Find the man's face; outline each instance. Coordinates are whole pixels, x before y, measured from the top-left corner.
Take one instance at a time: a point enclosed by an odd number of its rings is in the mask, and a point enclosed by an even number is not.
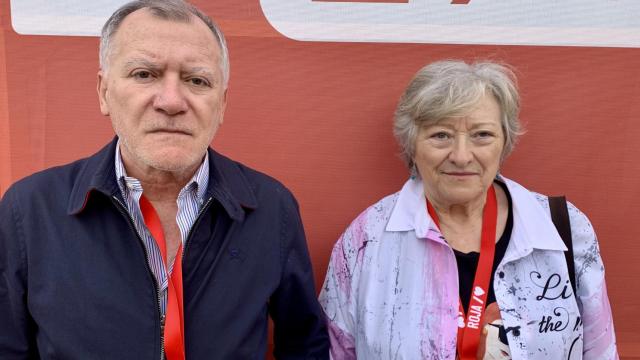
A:
[[[226,94],[219,62],[221,54],[219,46],[212,32],[200,19],[194,18],[188,23],[165,20],[154,16],[144,8],[127,15],[114,36],[106,67],[98,73],[98,90],[101,112],[110,116],[114,130],[121,140],[121,153],[128,171],[139,174],[148,174],[156,170],[183,173],[193,172],[198,167],[222,120],[226,104]]]

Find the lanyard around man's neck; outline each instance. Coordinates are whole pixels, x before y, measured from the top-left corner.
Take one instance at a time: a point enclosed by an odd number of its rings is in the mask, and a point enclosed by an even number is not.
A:
[[[167,360],[185,360],[184,339],[184,322],[183,299],[182,272],[182,245],[179,246],[174,262],[173,269],[169,276],[169,270],[170,266],[167,262],[166,240],[165,240],[161,222],[153,206],[143,194],[140,198],[140,207],[145,223],[156,243],[161,253],[168,278],[168,296],[167,307],[164,324],[164,343],[166,356]]]

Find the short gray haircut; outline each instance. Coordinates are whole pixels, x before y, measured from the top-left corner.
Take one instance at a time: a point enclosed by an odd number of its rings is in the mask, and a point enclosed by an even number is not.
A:
[[[487,93],[491,94],[498,103],[501,113],[501,123],[505,138],[505,143],[501,158],[502,161],[512,152],[517,139],[523,132],[518,116],[520,107],[520,99],[517,86],[517,81],[514,71],[507,65],[486,61],[469,64],[458,60],[446,60],[432,63],[419,70],[410,82],[401,97],[395,113],[394,124],[394,134],[401,148],[401,154],[410,169],[414,171],[415,144],[419,129],[425,125],[434,124],[441,120],[452,117],[462,116],[481,100]]]
[[[187,23],[193,20],[194,16],[198,18],[204,22],[212,32],[217,41],[221,51],[220,67],[222,71],[224,87],[226,88],[228,84],[230,68],[228,51],[224,35],[220,29],[214,21],[196,7],[182,0],[136,0],[128,3],[116,10],[106,22],[102,28],[99,53],[100,67],[105,71],[108,66],[108,58],[110,54],[113,38],[126,16],[138,10],[145,8],[149,10],[153,15],[162,19]]]

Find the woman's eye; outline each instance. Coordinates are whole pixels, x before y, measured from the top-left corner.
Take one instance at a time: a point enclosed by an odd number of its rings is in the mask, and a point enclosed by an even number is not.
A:
[[[492,132],[486,131],[480,131],[476,133],[473,135],[477,138],[482,139],[486,139],[491,138],[494,136]]]

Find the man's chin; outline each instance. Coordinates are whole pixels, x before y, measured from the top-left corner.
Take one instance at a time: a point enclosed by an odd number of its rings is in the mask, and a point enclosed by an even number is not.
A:
[[[157,170],[176,173],[191,172],[198,168],[202,161],[204,154],[200,155],[186,154],[166,154],[164,153],[151,156],[145,161],[149,167]]]

